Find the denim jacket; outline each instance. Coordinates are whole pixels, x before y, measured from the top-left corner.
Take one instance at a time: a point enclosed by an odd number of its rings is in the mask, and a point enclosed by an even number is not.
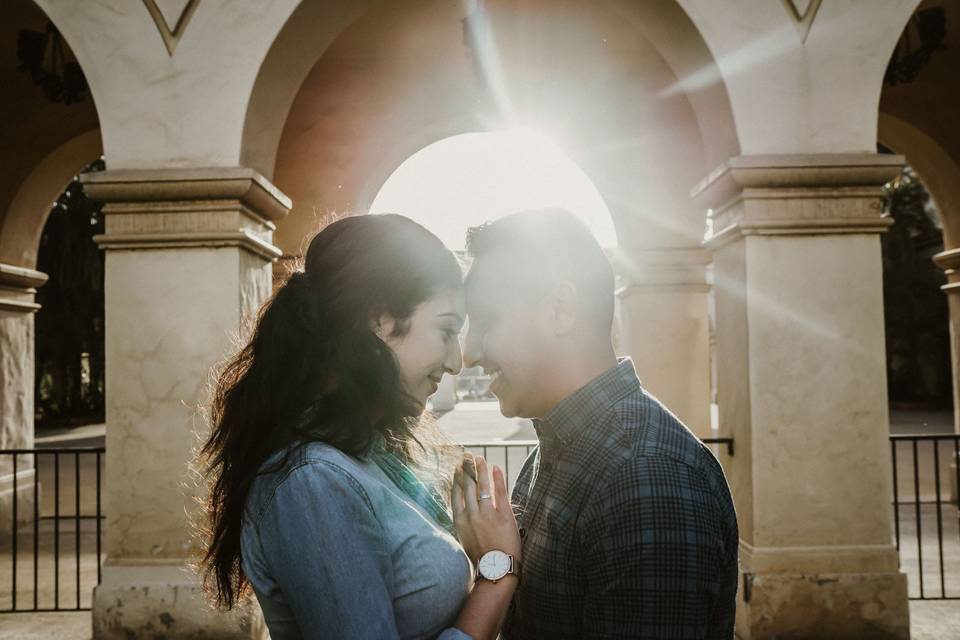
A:
[[[437,638],[444,640],[469,640],[469,636],[451,627],[472,585],[470,563],[459,543],[391,482],[373,461],[359,460],[323,443],[312,443],[298,450],[282,468],[256,478],[247,501],[241,539],[242,567],[256,594],[273,640],[308,638],[340,639]]]

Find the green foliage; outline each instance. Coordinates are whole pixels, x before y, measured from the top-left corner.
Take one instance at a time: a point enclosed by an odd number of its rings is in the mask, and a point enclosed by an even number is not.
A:
[[[104,232],[100,206],[86,197],[78,179],[74,179],[52,207],[41,237],[37,268],[50,276],[47,284],[38,290],[37,302],[42,306],[35,319],[36,376],[35,397],[35,422],[38,429],[57,428],[104,421],[104,256],[93,241],[93,235]],[[83,172],[104,170],[104,161],[98,159]]]
[[[887,186],[886,209],[895,222],[882,237],[883,279],[889,400],[894,403],[933,408],[949,408],[952,404],[949,315],[946,297],[940,288],[946,281],[943,271],[932,262],[933,256],[943,250],[943,237],[937,214],[929,195],[912,169],[907,167],[898,178]]]

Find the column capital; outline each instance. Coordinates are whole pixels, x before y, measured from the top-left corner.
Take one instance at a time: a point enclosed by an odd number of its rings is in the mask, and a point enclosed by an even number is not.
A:
[[[616,292],[618,297],[625,298],[641,290],[657,289],[663,291],[707,292],[711,289],[707,271],[712,258],[710,252],[702,247],[661,249],[640,249],[618,248],[611,254],[611,260],[620,285]]]
[[[34,302],[34,297],[36,293],[36,289],[44,285],[48,279],[47,274],[29,268],[0,263],[0,310],[15,311],[26,313],[33,313],[40,309],[40,305]]]
[[[733,157],[712,172],[692,190],[691,195],[702,207],[708,209],[706,245],[713,248],[747,235],[814,235],[882,232],[894,221],[882,212],[882,186],[897,176],[904,165],[904,157],[896,155],[863,153],[859,154],[756,155]]]
[[[241,167],[138,170],[112,170],[81,175],[81,180],[88,197],[104,203],[105,233],[94,238],[102,249],[145,249],[237,246],[270,260],[276,259],[282,252],[271,243],[276,221],[286,215],[292,205],[291,200],[265,178],[252,169]]]
[[[944,250],[933,256],[934,263],[944,271],[947,278],[947,283],[940,288],[948,294],[955,294],[960,293],[960,248]]]

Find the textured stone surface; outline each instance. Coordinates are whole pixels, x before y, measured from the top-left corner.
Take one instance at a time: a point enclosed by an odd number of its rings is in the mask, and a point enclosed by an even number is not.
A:
[[[821,574],[813,576],[781,574],[751,575],[743,585],[749,591],[750,603],[738,602],[737,633],[745,640],[797,640],[815,638],[829,638],[833,640],[907,640],[910,636],[909,612],[906,606],[907,577],[898,572],[875,574]]]
[[[110,251],[106,257],[107,388],[106,393],[107,441],[106,513],[107,550],[110,557],[156,559],[182,557],[192,549],[188,514],[194,512],[196,490],[187,483],[187,467],[196,444],[195,430],[202,428],[196,411],[211,367],[230,346],[230,336],[237,329],[239,314],[239,248],[136,251]]]
[[[650,287],[634,286],[620,294],[619,304],[621,321],[622,352],[632,357],[643,385],[672,411],[699,437],[711,437],[709,328],[707,290],[690,290],[681,284]]]
[[[34,339],[34,321],[32,313],[4,310],[0,309],[0,448],[27,448],[32,446],[33,438]]]
[[[254,600],[229,612],[211,609],[204,601],[199,585],[187,568],[175,566],[135,566],[113,567],[108,566],[104,568],[102,583],[95,589],[93,615],[93,636],[99,640],[127,640],[131,638],[202,638],[211,640],[247,638],[254,640],[269,640],[260,610]]]
[[[16,522],[22,526],[33,522],[34,512],[34,492],[35,470],[31,468],[25,469],[19,466],[16,475],[16,489],[14,489],[14,474],[12,473],[0,476],[0,540],[4,540],[12,533],[14,517],[14,494],[16,494]],[[25,463],[26,458],[33,456],[21,456]]]
[[[893,519],[879,234],[887,223],[880,215],[878,186],[896,172],[898,159],[864,155],[824,158],[819,156],[733,159],[726,169],[712,175],[699,193],[713,210],[714,284],[716,301],[717,383],[720,434],[734,436],[737,451],[726,467],[737,508],[741,542],[741,566],[747,577],[740,590],[737,627],[743,638],[906,638],[909,629],[906,578],[900,571],[892,539]]]
[[[271,184],[248,169],[239,169],[115,171],[88,177],[83,184],[91,196],[105,201],[106,232],[94,239],[105,249],[106,387],[106,557],[103,582],[94,593],[94,631],[97,638],[160,636],[167,638],[208,637],[251,637],[261,616],[257,610],[220,616],[209,610],[195,576],[186,567],[199,553],[195,523],[204,491],[193,473],[196,451],[206,432],[200,405],[207,400],[211,369],[235,348],[246,318],[252,317],[271,292],[271,259],[280,253],[271,243],[273,222],[287,211],[290,201]]]
[[[0,449],[33,447],[34,339],[34,313],[0,309]],[[17,521],[22,524],[32,519],[33,499],[33,456],[19,456],[17,479]],[[0,456],[0,536],[9,534],[13,520],[13,461],[11,456]],[[32,294],[18,293],[17,298],[28,296],[32,301]]]

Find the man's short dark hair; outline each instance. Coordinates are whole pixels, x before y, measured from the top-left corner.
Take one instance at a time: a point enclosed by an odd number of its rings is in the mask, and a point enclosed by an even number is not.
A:
[[[614,308],[614,274],[609,260],[591,232],[582,221],[568,210],[553,208],[515,213],[467,230],[466,252],[476,265],[487,256],[497,260],[504,273],[503,286],[508,289],[545,285],[565,279],[575,285],[585,316],[598,330],[609,331],[612,323]]]

